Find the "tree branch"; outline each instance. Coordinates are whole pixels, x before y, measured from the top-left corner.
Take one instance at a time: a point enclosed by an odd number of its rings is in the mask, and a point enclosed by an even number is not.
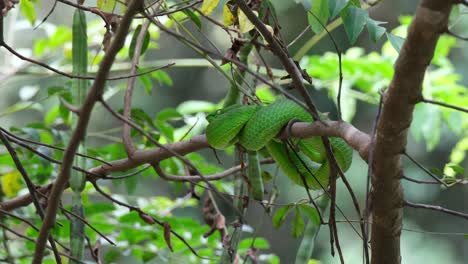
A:
[[[206,148],[210,148],[205,135],[199,135],[184,141],[164,145],[164,148],[156,148],[135,151],[132,159],[127,158],[113,161],[107,163],[87,170],[93,174],[88,175],[88,179],[95,179],[113,172],[122,172],[130,170],[144,164],[157,162],[175,156],[165,149],[170,149],[174,152],[184,155]],[[367,161],[368,153],[368,148],[370,144],[370,139],[369,135],[361,131],[350,124],[342,121],[324,121],[324,125],[317,122],[313,123],[297,122],[291,126],[291,137],[305,138],[316,136],[333,136],[342,138],[354,149],[358,151],[363,160]],[[10,211],[20,207],[26,206],[32,202],[30,195],[23,195],[1,203],[0,206],[3,210]],[[36,190],[44,194],[49,190],[54,183],[41,187]],[[287,132],[283,130],[278,136],[280,138],[287,138]]]
[[[64,154],[62,165],[56,181],[52,188],[46,213],[38,238],[37,238],[35,251],[32,263],[37,264],[42,263],[46,243],[50,230],[55,224],[55,219],[61,196],[65,187],[68,183],[70,176],[70,172],[76,151],[85,134],[92,110],[96,102],[101,98],[106,80],[117,53],[123,46],[133,17],[138,10],[142,8],[143,1],[139,0],[134,0],[129,3],[128,8],[118,27],[115,37],[111,44],[102,61],[93,84],[90,89],[89,92],[81,109],[77,125],[74,130]]]

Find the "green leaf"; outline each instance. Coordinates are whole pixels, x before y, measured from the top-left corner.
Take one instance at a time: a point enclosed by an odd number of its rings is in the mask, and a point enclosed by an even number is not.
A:
[[[135,53],[135,49],[142,26],[141,24],[137,26],[137,27],[133,34],[129,49],[129,58],[132,59],[133,59]],[[146,30],[143,40],[141,48],[140,56],[142,56],[144,54],[148,47],[150,39],[150,34],[148,30]]]
[[[360,0],[350,0],[350,4],[351,4],[359,8],[361,7]]]
[[[97,5],[98,9],[99,9],[105,12],[109,12],[112,13],[112,12],[115,8],[117,1],[118,0],[97,0]]]
[[[287,205],[279,208],[277,210],[272,220],[273,221],[273,225],[275,228],[279,228],[284,222],[288,213],[292,207],[292,205]]]
[[[131,111],[131,115],[132,119],[137,120],[141,122],[146,122],[151,125],[153,125],[153,121],[149,116],[143,109],[139,108],[132,108]]]
[[[89,216],[96,214],[102,214],[108,212],[113,212],[111,211],[115,210],[115,206],[113,204],[109,203],[95,202],[95,201],[86,206],[86,215]]]
[[[298,208],[297,206],[295,216],[292,223],[292,233],[293,237],[298,237],[303,233],[305,225],[304,221]]]
[[[49,97],[53,95],[62,93],[63,92],[67,90],[64,87],[60,86],[51,86],[53,87],[48,87],[47,89],[47,93]]]
[[[432,151],[436,147],[440,140],[441,132],[441,127],[442,123],[440,111],[439,112],[438,108],[423,105],[426,111],[426,114],[424,118],[424,122],[421,127],[419,127],[424,138],[426,142],[426,147],[428,151]]]
[[[329,11],[330,19],[332,19],[338,15],[341,11],[348,3],[348,0],[330,0],[328,3],[328,7]]]
[[[133,177],[128,177],[123,180],[126,188],[127,193],[130,194],[130,195],[135,193],[136,189],[139,179],[138,175]]]
[[[341,18],[342,18],[346,33],[351,44],[354,44],[362,31],[366,23],[368,17],[368,13],[364,10],[354,6],[350,6],[341,12]]]
[[[144,88],[146,93],[149,95],[151,95],[153,88],[152,82],[150,78],[147,74],[143,75],[138,76],[138,79],[142,84]],[[141,68],[140,70],[139,68],[138,72],[142,72]]]
[[[183,118],[183,115],[173,108],[167,108],[158,112],[157,117],[156,115],[156,120],[158,124],[161,123],[163,123],[169,120],[177,120]]]
[[[380,39],[385,32],[386,32],[386,28],[385,28],[379,25],[384,24],[387,22],[377,21],[372,19],[368,17],[367,20],[367,28],[371,39],[375,42]]]
[[[115,261],[120,257],[122,252],[118,249],[114,247],[112,248],[111,248],[105,253],[104,258],[105,263],[110,263]]]
[[[328,21],[329,16],[328,5],[328,0],[312,0],[312,7],[308,12],[308,21],[311,28],[314,33],[317,34],[324,30],[324,27]]]
[[[270,103],[274,101],[275,101],[275,95],[272,91],[268,86],[261,86],[256,89],[256,95],[262,102],[266,103]]]
[[[36,16],[36,12],[33,4],[31,0],[21,0],[20,3],[21,10],[26,19],[33,25],[35,24]]]
[[[204,101],[193,100],[189,100],[182,103],[177,107],[177,111],[182,114],[193,114],[201,112],[203,112],[207,113],[212,112],[216,110],[216,105],[210,102]]]
[[[198,28],[201,29],[202,25],[201,18],[200,20],[199,16],[189,9],[184,9],[183,11]]]
[[[255,241],[254,240],[254,238],[245,238],[247,239],[243,239],[239,244],[239,248],[242,249],[248,249],[246,248],[254,247],[258,249],[268,249],[270,246],[267,240],[263,238],[255,238]],[[253,246],[252,244],[253,240],[254,241]]]
[[[170,76],[165,71],[161,70],[158,70],[151,73],[151,77],[157,81],[161,84],[165,84],[168,86],[172,86],[173,84],[173,82]]]
[[[446,165],[447,167],[452,169],[453,170],[458,174],[463,175],[464,173],[464,168],[461,166],[457,164],[451,163]]]
[[[439,176],[443,176],[443,174],[442,170],[441,170],[438,168],[430,168],[429,171],[434,174]]]
[[[399,53],[403,44],[405,40],[404,38],[397,36],[391,33],[386,32],[388,33],[386,33],[387,38],[394,49]]]
[[[25,110],[34,110],[41,111],[43,110],[43,106],[40,104],[35,102],[29,101],[21,101],[17,103],[0,112],[0,117],[3,116],[15,113],[16,112],[22,111]]]
[[[262,176],[261,174],[264,183],[266,183],[273,179],[273,175],[269,172],[264,170],[262,170]]]
[[[219,0],[204,0],[201,8],[201,12],[206,15],[207,15],[211,14],[218,5],[219,4]]]
[[[60,106],[58,105],[56,105],[48,111],[44,118],[44,123],[48,126],[52,125],[54,123],[55,119],[59,117],[60,113]]]
[[[320,219],[319,214],[315,208],[309,205],[302,204],[298,206],[301,212],[307,216],[314,224],[319,225],[320,225]]]

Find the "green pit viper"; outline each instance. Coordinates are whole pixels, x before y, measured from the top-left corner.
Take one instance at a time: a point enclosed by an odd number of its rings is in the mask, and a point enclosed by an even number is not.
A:
[[[311,115],[300,106],[289,99],[279,99],[266,106],[235,104],[216,111],[207,116],[208,124],[206,131],[208,143],[216,149],[223,149],[231,145],[238,143],[250,153],[260,150],[265,148],[281,169],[294,183],[304,186],[301,175],[305,178],[308,188],[316,190],[327,187],[329,179],[330,167],[323,144],[320,137],[315,137],[299,140],[297,145],[300,151],[296,154],[286,148],[285,144],[274,138],[290,120],[299,120],[305,122],[313,122]],[[341,138],[329,137],[333,152],[341,169],[345,171],[350,167],[352,159],[352,148],[345,143]],[[257,197],[261,197],[260,193]]]

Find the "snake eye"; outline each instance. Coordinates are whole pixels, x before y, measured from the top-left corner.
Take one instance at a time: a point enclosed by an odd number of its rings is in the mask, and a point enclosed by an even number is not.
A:
[[[217,115],[218,113],[218,115],[222,113],[222,111],[221,110],[217,110],[216,113]]]

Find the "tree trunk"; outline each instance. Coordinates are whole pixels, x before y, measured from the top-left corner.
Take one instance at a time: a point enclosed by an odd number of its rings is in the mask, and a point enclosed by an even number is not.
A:
[[[403,172],[400,158],[405,149],[408,130],[411,124],[414,107],[422,98],[422,85],[426,68],[430,64],[439,36],[446,31],[450,10],[454,1],[440,0],[423,0],[417,10],[412,23],[409,29],[407,38],[401,50],[395,65],[395,71],[393,79],[384,97],[384,102],[381,116],[377,126],[373,155],[372,202],[373,217],[372,234],[372,264],[395,264],[401,262],[400,247],[400,237],[402,228],[403,202],[403,190],[400,182]]]

